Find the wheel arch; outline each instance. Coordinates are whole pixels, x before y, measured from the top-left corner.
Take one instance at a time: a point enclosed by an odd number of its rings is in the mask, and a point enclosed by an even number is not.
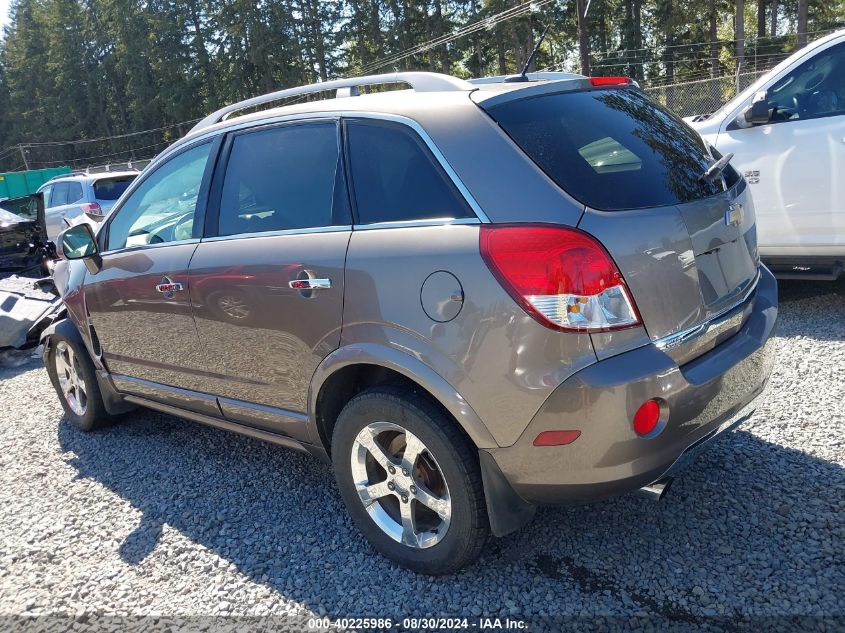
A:
[[[84,349],[91,359],[94,365],[94,372],[106,411],[113,416],[135,409],[134,405],[126,403],[115,387],[107,370],[101,363],[97,355],[93,354],[90,343],[83,337],[75,323],[70,319],[69,314],[65,312],[42,332],[40,339],[42,346],[42,358],[51,381],[55,381],[55,376],[49,361],[49,355],[52,348],[52,338],[57,335],[76,343]]]
[[[364,344],[343,346],[328,356],[317,369],[310,384],[308,401],[313,443],[324,446],[328,452],[331,444],[331,430],[340,411],[350,399],[365,389],[374,385],[398,382],[423,391],[457,422],[477,448],[493,448],[498,445],[481,420],[466,400],[443,378],[423,362],[397,349],[377,344]]]

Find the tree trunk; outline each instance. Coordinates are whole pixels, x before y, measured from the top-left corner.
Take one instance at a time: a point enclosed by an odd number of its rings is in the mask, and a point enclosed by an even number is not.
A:
[[[311,34],[314,40],[317,65],[318,65],[318,71],[321,81],[327,81],[327,69],[326,50],[324,36],[322,30],[319,2],[316,0],[310,0],[311,26]]]
[[[643,45],[642,34],[642,8],[643,0],[633,0],[634,34],[633,43],[635,52],[635,59],[638,57],[644,57],[641,50]],[[635,72],[633,76],[639,80],[643,79],[645,75],[643,64],[635,64]]]
[[[717,41],[718,36],[717,27],[718,13],[716,4],[716,0],[709,0],[709,31],[710,47],[711,69],[711,77],[714,78],[719,75],[719,45]]]
[[[434,0],[434,19],[435,21],[434,36],[438,38],[442,37],[446,31],[441,0]],[[448,48],[447,44],[443,44],[437,47],[439,53],[440,71],[447,74],[451,73],[451,67]]]
[[[771,0],[770,5],[771,9],[771,13],[770,36],[775,38],[777,34],[778,10],[778,0]]]
[[[757,0],[757,38],[765,38],[766,34],[766,0]]]
[[[589,34],[586,16],[584,15],[585,5],[585,0],[576,0],[576,7],[578,22],[579,51],[581,64],[581,73],[586,76],[589,76],[591,71],[590,66],[590,49]]]
[[[497,52],[499,71],[499,75],[507,75],[507,69],[505,47],[504,42],[500,33],[500,36],[496,38],[497,46]]]
[[[735,35],[736,45],[737,73],[741,72],[745,64],[745,34],[744,11],[744,0],[736,0],[735,8]]]
[[[798,49],[803,48],[807,43],[808,8],[808,0],[798,0],[797,31]]]

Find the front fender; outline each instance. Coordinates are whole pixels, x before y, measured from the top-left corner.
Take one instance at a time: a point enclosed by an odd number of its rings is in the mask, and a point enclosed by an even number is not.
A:
[[[430,393],[457,421],[478,448],[493,448],[498,446],[493,437],[479,417],[466,400],[442,377],[430,367],[416,358],[395,348],[376,343],[354,343],[339,348],[325,358],[314,373],[309,389],[308,400],[310,424],[313,443],[318,444],[320,440],[317,429],[316,418],[316,401],[323,383],[335,372],[350,365],[367,364],[384,367],[403,375]]]

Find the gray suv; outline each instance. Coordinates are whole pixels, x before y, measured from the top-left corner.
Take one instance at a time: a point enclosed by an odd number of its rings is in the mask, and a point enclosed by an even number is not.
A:
[[[96,236],[83,224],[63,232],[54,279],[67,313],[44,332],[44,359],[69,421],[85,432],[138,405],[311,453],[333,465],[339,490],[354,522],[379,552],[410,569],[433,575],[453,572],[478,556],[489,534],[504,536],[530,521],[538,505],[588,502],[635,490],[660,498],[683,456],[749,416],[749,405],[765,386],[772,368],[777,296],[775,279],[758,260],[753,205],[745,181],[686,125],[653,103],[625,78],[535,75],[472,82],[423,72],[330,81],[233,104],[211,115],[156,159],[122,196]],[[254,112],[257,105],[334,89],[333,97]],[[358,94],[362,85],[402,83],[411,89]]]

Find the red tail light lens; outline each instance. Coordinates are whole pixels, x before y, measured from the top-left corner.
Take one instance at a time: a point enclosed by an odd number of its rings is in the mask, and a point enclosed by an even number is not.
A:
[[[630,84],[630,80],[628,77],[620,76],[603,76],[599,77],[590,77],[589,79],[591,86],[603,86],[626,85]]]
[[[480,235],[481,254],[490,269],[510,295],[530,314],[542,324],[555,330],[605,331],[629,327],[640,324],[639,315],[625,283],[615,264],[601,245],[592,237],[576,229],[530,225],[482,225]]]
[[[655,399],[644,402],[635,413],[633,420],[633,426],[636,433],[642,436],[646,436],[652,433],[660,420],[660,405]]]
[[[570,444],[580,437],[582,431],[576,430],[556,430],[554,431],[545,431],[539,434],[535,439],[533,443],[534,446],[558,446]]]
[[[81,205],[82,211],[87,214],[92,215],[102,215],[102,211],[101,206],[97,203],[85,203]]]

